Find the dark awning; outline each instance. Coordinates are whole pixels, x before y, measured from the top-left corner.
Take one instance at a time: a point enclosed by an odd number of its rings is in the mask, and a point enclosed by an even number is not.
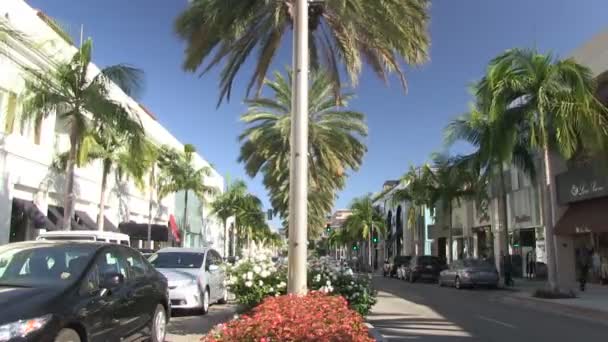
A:
[[[55,230],[57,229],[55,225],[47,216],[43,214],[40,210],[33,202],[17,198],[13,198],[13,203],[25,213],[33,223],[34,227],[37,229]]]
[[[77,210],[76,212],[75,210],[75,216],[76,222],[88,230],[97,230],[97,226],[96,221],[91,218],[86,212]]]
[[[64,208],[51,205],[49,205],[48,208],[49,218],[57,227],[61,227],[62,221],[63,223],[63,218]],[[82,226],[73,218],[72,217],[71,222],[72,230],[88,230]]]
[[[119,228],[120,232],[124,233],[130,236],[131,239],[143,240],[147,240],[148,236],[148,223],[124,222],[119,224]],[[164,225],[152,224],[151,227],[151,237],[152,241],[168,241],[168,227]]]
[[[568,208],[556,225],[553,232],[558,235],[568,235],[592,232],[608,232],[608,197],[594,199],[570,204]]]

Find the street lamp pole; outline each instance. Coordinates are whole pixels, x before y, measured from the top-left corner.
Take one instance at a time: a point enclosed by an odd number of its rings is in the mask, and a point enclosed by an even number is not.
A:
[[[296,0],[295,5],[293,50],[292,105],[290,157],[290,185],[289,208],[289,236],[288,259],[289,264],[288,279],[288,293],[305,294],[307,290],[307,224],[308,154],[308,11],[308,0]]]

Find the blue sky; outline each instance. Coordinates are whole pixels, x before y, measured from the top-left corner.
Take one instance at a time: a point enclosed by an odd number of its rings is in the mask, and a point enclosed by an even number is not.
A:
[[[357,98],[351,104],[352,108],[367,114],[369,127],[368,152],[361,169],[350,177],[336,204],[337,208],[346,207],[353,198],[365,193],[378,191],[385,180],[398,178],[410,165],[425,162],[430,153],[443,150],[442,131],[450,119],[467,110],[470,98],[467,86],[480,77],[488,61],[503,50],[512,47],[535,47],[544,52],[551,51],[560,56],[565,56],[607,26],[608,0],[438,0],[433,2],[431,13],[431,61],[422,67],[408,68],[409,93],[405,94],[395,80],[387,87],[366,70],[356,90]],[[200,77],[182,72],[183,45],[173,33],[173,20],[186,6],[187,0],[28,0],[31,6],[42,10],[62,23],[76,36],[83,23],[85,35],[94,38],[94,59],[99,66],[119,63],[129,63],[143,69],[146,74],[146,90],[140,100],[157,115],[160,122],[182,141],[195,144],[201,154],[223,174],[245,179],[253,192],[260,196],[268,206],[266,192],[259,179],[249,179],[237,161],[239,146],[237,137],[244,127],[238,121],[245,109],[242,100],[250,67],[245,65],[246,75],[237,79],[231,102],[216,109],[218,77],[216,71]],[[290,46],[285,46],[275,64],[278,69],[290,64]]]

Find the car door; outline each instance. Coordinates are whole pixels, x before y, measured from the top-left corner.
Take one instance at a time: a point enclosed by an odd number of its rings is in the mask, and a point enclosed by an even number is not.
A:
[[[157,304],[158,304],[154,295],[155,291],[153,280],[149,273],[141,254],[136,251],[121,246],[120,249],[125,258],[128,268],[129,281],[127,283],[127,295],[130,300],[128,309],[130,312],[129,316],[136,318],[132,323],[131,331],[129,333],[137,332],[147,325],[151,319]]]
[[[214,259],[213,260],[213,264],[218,268],[211,273],[214,273],[214,281],[216,289],[216,293],[217,295],[216,300],[221,300],[223,296],[224,292],[224,276],[225,278],[224,270],[222,266],[223,262],[221,257],[217,251],[213,250],[212,251]]]
[[[111,291],[119,298],[117,306],[117,310],[114,314],[114,318],[117,322],[118,326],[115,333],[121,338],[128,336],[136,327],[137,313],[134,309],[135,301],[131,295],[132,291],[130,285],[131,281],[128,270],[128,265],[125,257],[116,246],[111,246],[105,251],[101,261],[102,263],[100,270],[100,280],[111,274],[121,274],[124,280],[123,283]]]
[[[460,267],[460,261],[455,261],[450,264],[449,280],[450,284],[455,284],[455,280],[458,274],[458,271]]]
[[[212,250],[207,250],[205,257],[205,262],[204,266],[205,278],[209,287],[210,291],[210,301],[215,302],[218,296],[217,279],[217,271],[211,271],[210,268],[211,265],[215,265],[216,261]]]
[[[92,342],[116,340],[120,340],[123,335],[122,324],[126,319],[124,311],[124,290],[120,288],[111,291],[107,291],[101,288],[101,280],[111,269],[108,264],[108,260],[113,260],[118,262],[118,252],[109,248],[103,248],[98,253],[95,259],[82,279],[80,284],[79,293],[80,300],[77,305],[75,312],[77,312],[78,320],[84,323],[86,327]],[[70,264],[79,262],[79,260],[71,260]]]

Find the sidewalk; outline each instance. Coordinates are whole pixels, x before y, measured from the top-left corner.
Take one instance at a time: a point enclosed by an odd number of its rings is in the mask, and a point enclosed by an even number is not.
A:
[[[515,287],[503,288],[512,292],[503,297],[503,301],[521,305],[525,305],[542,310],[548,310],[559,314],[596,321],[600,321],[605,324],[608,324],[608,286],[593,284],[587,284],[586,291],[575,290],[576,298],[566,299],[546,299],[536,298],[532,296],[533,292],[537,289],[548,288],[547,282],[543,280],[531,280],[523,278],[515,278]]]

